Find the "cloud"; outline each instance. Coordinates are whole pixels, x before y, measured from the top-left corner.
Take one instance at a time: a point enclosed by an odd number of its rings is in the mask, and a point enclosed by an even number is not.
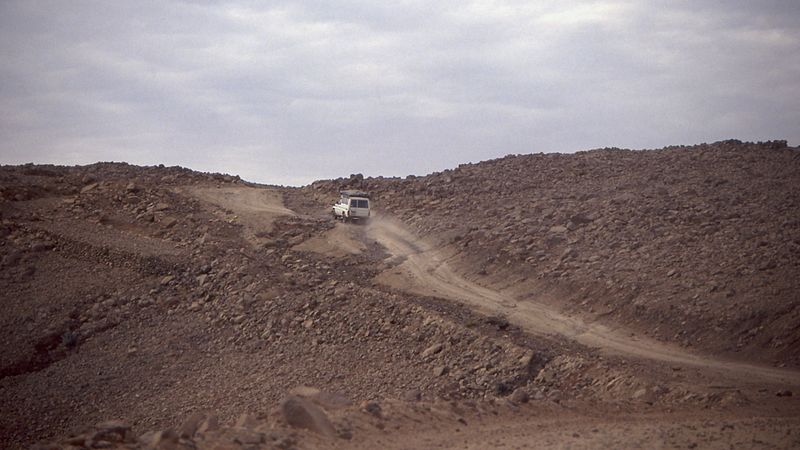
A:
[[[142,164],[178,164],[202,170],[233,172],[255,181],[297,184],[359,172],[372,175],[419,174],[511,153],[579,150],[602,146],[651,147],[731,138],[800,140],[796,124],[800,122],[800,22],[792,2],[647,2],[643,1],[543,2],[508,1],[376,2],[210,2],[196,1],[113,3],[100,1],[8,1],[0,6],[0,162],[90,163],[99,160],[122,160]]]

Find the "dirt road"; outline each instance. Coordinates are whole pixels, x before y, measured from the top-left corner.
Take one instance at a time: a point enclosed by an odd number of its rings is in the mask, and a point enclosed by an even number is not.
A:
[[[485,315],[503,314],[512,323],[533,334],[565,336],[587,346],[597,348],[608,353],[694,367],[738,383],[772,383],[800,387],[800,374],[793,371],[724,360],[693,354],[675,346],[642,337],[634,337],[628,330],[612,328],[599,323],[588,323],[576,317],[567,316],[535,298],[518,298],[512,295],[485,287],[466,279],[455,272],[438,250],[415,235],[397,221],[384,217],[375,217],[366,228],[366,237],[381,244],[395,257],[404,259],[403,263],[380,276],[379,281],[396,288],[460,302]],[[255,240],[259,231],[268,230],[276,216],[295,213],[285,207],[276,191],[247,187],[231,187],[224,189],[207,189],[195,191],[196,196],[236,213],[245,226],[251,240]],[[354,252],[353,233],[343,233],[340,226],[324,238],[326,248],[340,244],[342,252],[350,253]]]
[[[735,378],[742,382],[756,381],[771,382],[800,386],[800,374],[789,370],[714,359],[689,353],[677,347],[642,337],[633,337],[630,332],[622,329],[614,329],[599,323],[587,323],[579,318],[567,316],[533,298],[518,299],[511,295],[487,288],[463,278],[453,270],[442,255],[435,248],[416,237],[401,224],[388,218],[379,218],[372,221],[367,230],[369,237],[379,242],[393,255],[405,259],[401,265],[382,275],[380,281],[399,289],[405,289],[421,294],[441,297],[464,303],[484,314],[503,314],[512,323],[531,333],[562,335],[585,345],[610,353],[700,368],[716,372],[721,376]]]
[[[365,249],[365,245],[359,238],[360,232],[357,228],[343,223],[336,223],[334,228],[319,236],[313,237],[293,247],[294,250],[307,251],[323,254],[332,257],[338,257],[362,253]]]
[[[235,187],[188,189],[190,194],[205,202],[221,207],[235,214],[237,219],[245,225],[245,237],[251,244],[258,245],[264,241],[258,235],[270,231],[272,224],[277,217],[285,215],[294,215],[294,212],[284,206],[280,192],[273,189],[237,186]]]

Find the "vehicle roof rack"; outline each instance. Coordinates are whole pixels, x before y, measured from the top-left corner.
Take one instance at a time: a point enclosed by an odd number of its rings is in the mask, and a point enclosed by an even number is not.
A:
[[[347,197],[360,197],[369,198],[369,193],[363,191],[355,190],[341,190],[340,194]]]

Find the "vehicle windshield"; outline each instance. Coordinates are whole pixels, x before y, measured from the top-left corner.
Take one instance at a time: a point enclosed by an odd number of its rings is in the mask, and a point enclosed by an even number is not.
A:
[[[350,201],[350,205],[351,207],[362,208],[369,208],[369,204],[368,200],[362,199],[351,199]]]

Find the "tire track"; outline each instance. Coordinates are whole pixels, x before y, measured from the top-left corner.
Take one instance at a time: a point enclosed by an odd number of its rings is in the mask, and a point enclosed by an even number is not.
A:
[[[568,316],[547,305],[532,299],[520,300],[504,293],[481,286],[462,277],[451,268],[438,251],[418,238],[399,223],[387,218],[375,218],[367,228],[367,235],[381,244],[394,256],[405,259],[402,264],[390,270],[396,275],[399,270],[403,282],[394,287],[461,302],[486,315],[502,314],[512,323],[533,334],[565,336],[582,344],[608,353],[692,367],[749,382],[754,381],[779,383],[785,385],[800,386],[800,374],[790,370],[717,359],[690,353],[676,346],[642,337],[632,337],[630,332],[621,328],[614,328],[598,323],[588,323],[576,317]]]

